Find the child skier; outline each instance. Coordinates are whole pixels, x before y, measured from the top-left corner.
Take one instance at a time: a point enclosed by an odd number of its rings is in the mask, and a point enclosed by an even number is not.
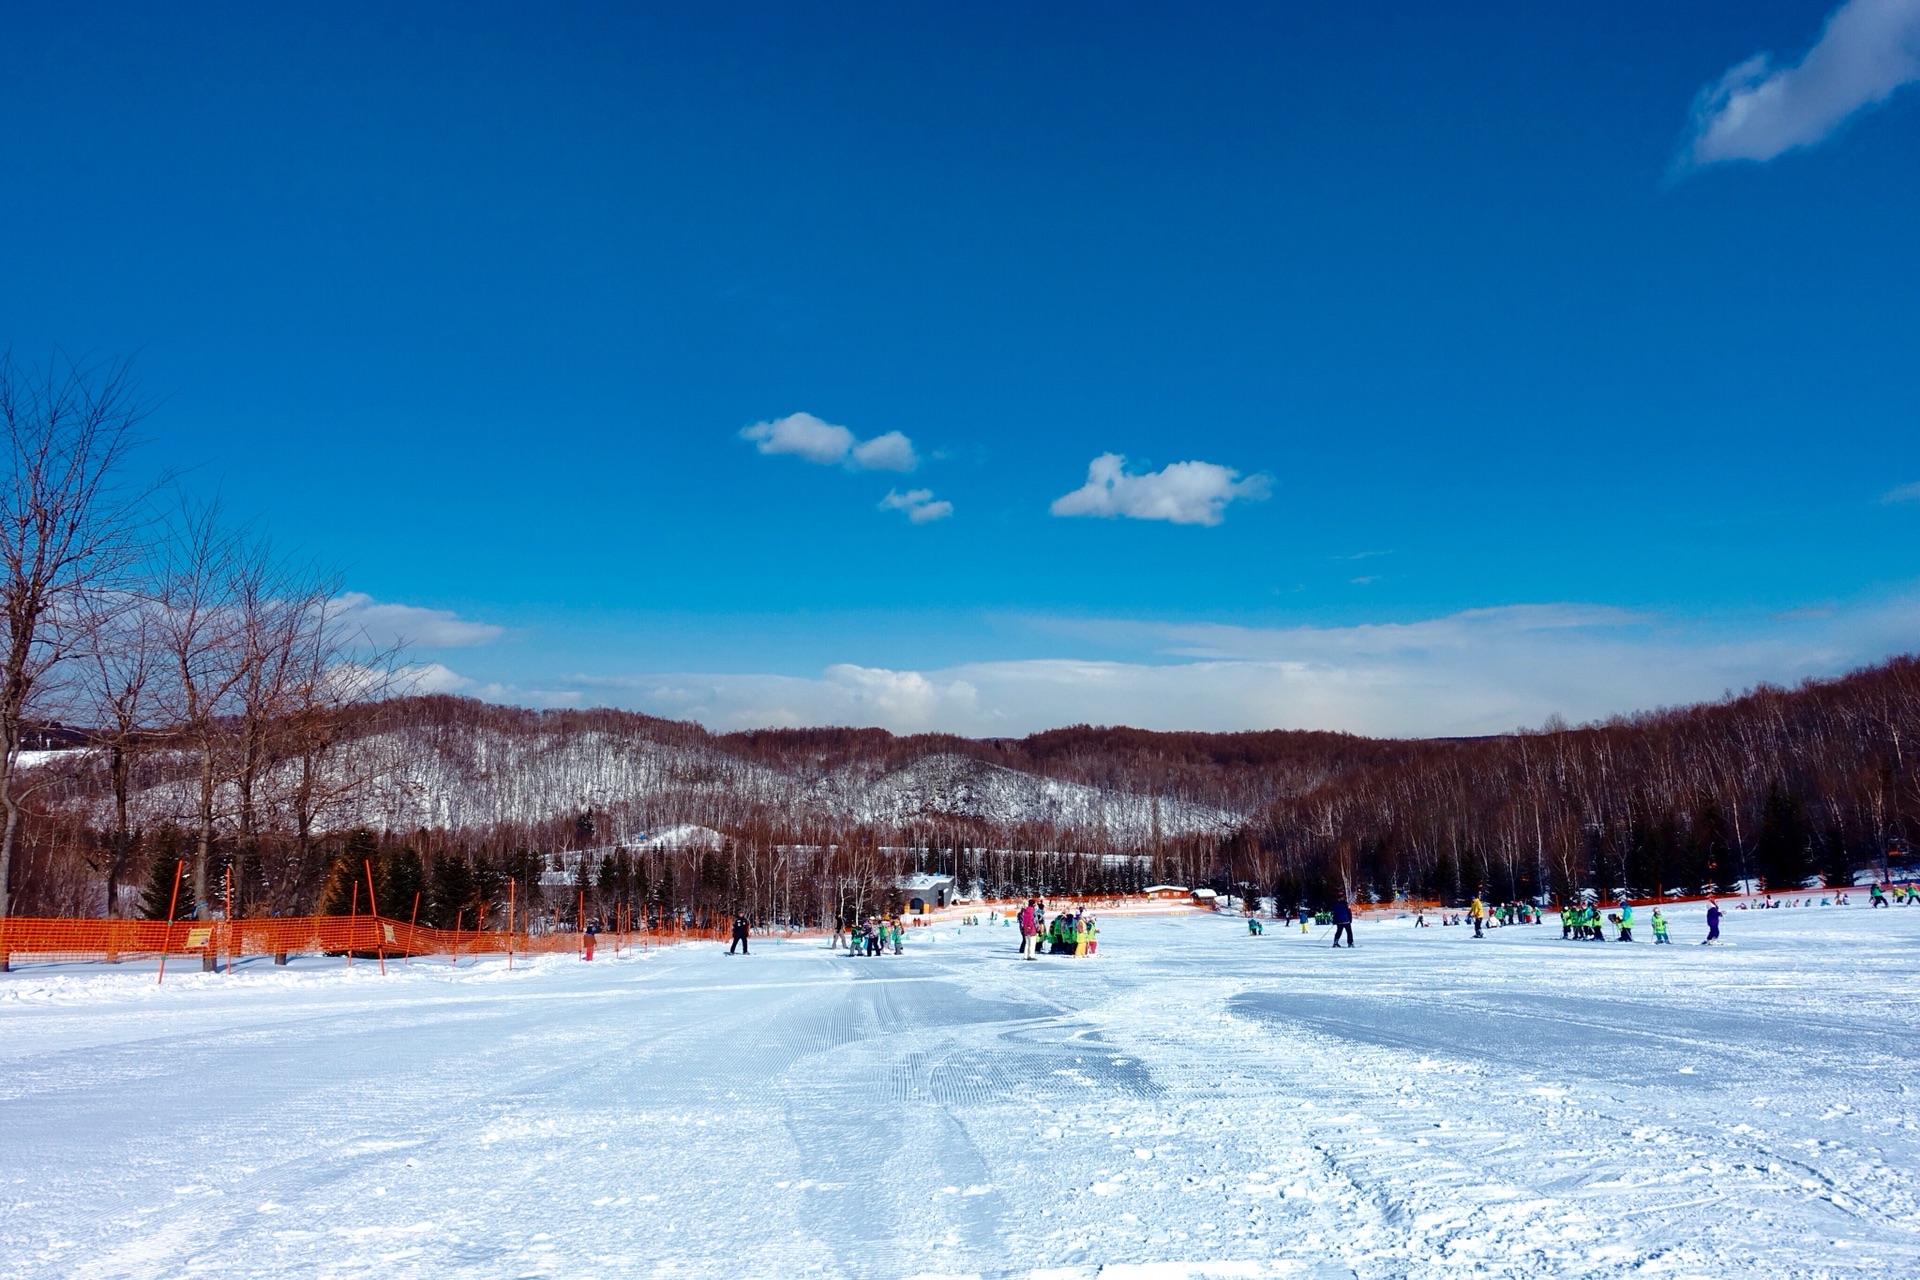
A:
[[[1668,931],[1668,921],[1659,908],[1655,907],[1652,913],[1651,920],[1655,944],[1670,944],[1670,939]]]

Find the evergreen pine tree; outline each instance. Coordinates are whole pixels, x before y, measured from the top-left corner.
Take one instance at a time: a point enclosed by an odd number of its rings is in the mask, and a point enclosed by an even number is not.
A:
[[[1767,890],[1776,891],[1801,888],[1812,869],[1811,834],[1800,801],[1777,782],[1770,786],[1763,809],[1761,828],[1755,851],[1756,860]]]
[[[429,891],[422,909],[422,920],[437,928],[475,927],[478,919],[476,911],[478,888],[474,870],[465,857],[455,854],[443,854],[432,859]]]
[[[359,914],[371,914],[373,905],[368,901],[367,864],[372,863],[376,885],[381,873],[378,839],[371,830],[362,826],[349,833],[342,848],[332,861],[323,895],[321,912],[328,915],[347,915],[357,910]]]
[[[1855,863],[1852,852],[1847,845],[1843,830],[1836,825],[1830,825],[1821,842],[1820,872],[1826,887],[1843,889],[1852,887],[1854,881]]]
[[[169,903],[173,900],[177,866],[183,862],[181,831],[170,823],[161,827],[154,840],[147,878],[141,897],[140,909],[142,918],[150,920],[167,919]],[[180,876],[181,890],[174,914],[176,920],[192,918],[193,913],[190,888],[185,883],[186,877],[183,872]]]
[[[410,848],[403,848],[375,864],[379,894],[380,914],[390,919],[404,921],[411,918],[417,894],[424,909],[427,885],[426,870],[419,855]]]

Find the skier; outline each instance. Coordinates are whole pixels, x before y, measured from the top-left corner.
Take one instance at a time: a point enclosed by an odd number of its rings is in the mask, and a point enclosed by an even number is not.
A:
[[[1718,941],[1720,934],[1720,927],[1721,911],[1716,901],[1710,898],[1706,916],[1709,933],[1701,945],[1708,945]]]
[[[1247,921],[1249,936],[1260,936],[1263,932],[1263,927],[1261,923],[1257,918],[1249,917]]]
[[[1475,939],[1484,937],[1483,927],[1486,914],[1486,907],[1481,897],[1477,896],[1470,902],[1469,915],[1473,924]]]
[[[897,956],[903,954],[904,931],[897,918],[892,928],[893,953]]]
[[[590,921],[585,927],[583,939],[583,960],[588,961],[594,960],[595,948],[599,928],[598,921]]]
[[[1870,906],[1876,908],[1889,906],[1885,893],[1880,884],[1876,883],[1870,887]]]
[[[1623,896],[1620,900],[1620,910],[1618,918],[1619,930],[1618,942],[1632,943],[1633,910],[1631,903]]]
[[[1563,903],[1558,910],[1563,932],[1563,940],[1568,940],[1572,938],[1573,924],[1573,908]]]
[[[1354,945],[1352,923],[1352,910],[1343,894],[1336,897],[1331,914],[1335,929],[1333,948],[1339,948],[1342,934],[1346,936],[1348,948],[1352,949]]]
[[[1653,910],[1651,920],[1654,936],[1654,943],[1659,944],[1670,944],[1668,919],[1662,914],[1660,908],[1656,906]]]
[[[1020,954],[1025,959],[1031,961],[1037,958],[1035,954],[1039,929],[1039,910],[1036,900],[1031,898],[1018,914],[1018,924],[1020,936]]]
[[[747,918],[744,914],[736,914],[732,919],[731,940],[728,955],[734,954],[736,947],[741,955],[749,954],[748,946],[749,926]]]

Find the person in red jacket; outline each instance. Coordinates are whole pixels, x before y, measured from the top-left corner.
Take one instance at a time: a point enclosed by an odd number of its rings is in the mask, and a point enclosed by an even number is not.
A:
[[[1040,929],[1040,919],[1041,913],[1037,900],[1031,898],[1019,914],[1017,920],[1021,937],[1020,953],[1027,961],[1036,959],[1037,940]]]

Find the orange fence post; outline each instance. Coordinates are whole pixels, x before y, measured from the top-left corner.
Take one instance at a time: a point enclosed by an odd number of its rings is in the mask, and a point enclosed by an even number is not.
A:
[[[402,963],[410,966],[410,956],[414,945],[417,926],[417,918],[420,899],[420,894],[417,890],[413,900],[412,915],[409,925],[409,934],[406,953]]]
[[[515,900],[518,881],[510,880],[509,915],[507,935],[507,947],[509,962],[509,971],[513,969],[513,933],[515,918]]]
[[[163,983],[167,952],[170,947],[171,930],[176,912],[179,889],[184,864],[182,860],[176,859],[176,871],[169,908],[167,924],[164,931],[157,984]]]
[[[364,860],[369,887],[370,912],[374,925],[377,955],[379,962],[380,973],[384,976],[384,948],[381,923],[370,860]]]
[[[350,909],[350,926],[346,953],[348,969],[352,967],[354,953],[353,948],[354,937],[357,932],[357,900],[358,886],[357,879],[353,882]]]
[[[583,957],[585,954],[585,933],[586,925],[584,913],[584,889],[579,892],[576,920],[577,940],[577,950]]]

